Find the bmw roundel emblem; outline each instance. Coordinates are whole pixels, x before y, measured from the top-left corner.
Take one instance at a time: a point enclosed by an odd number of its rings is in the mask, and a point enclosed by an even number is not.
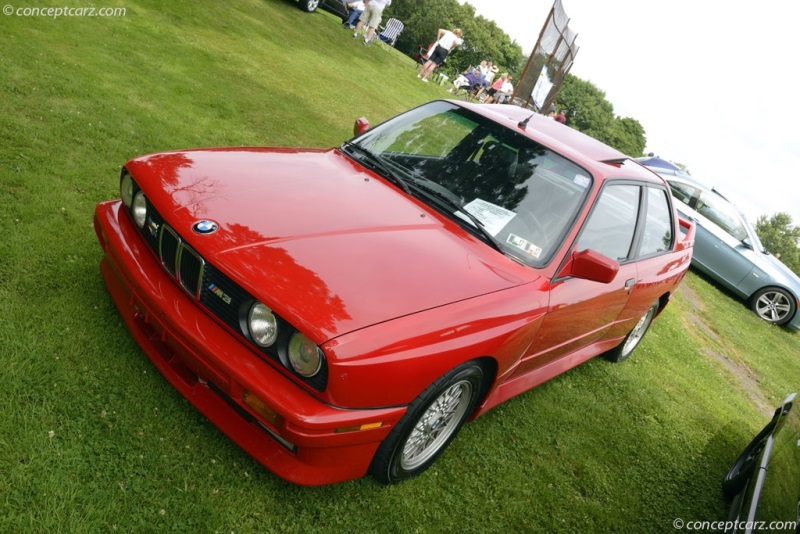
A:
[[[215,232],[219,228],[218,224],[213,221],[207,220],[202,220],[195,223],[192,228],[196,233],[203,234],[209,234]]]

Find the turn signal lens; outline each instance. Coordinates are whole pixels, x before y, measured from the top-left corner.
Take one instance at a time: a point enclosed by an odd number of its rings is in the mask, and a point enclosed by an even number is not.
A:
[[[359,426],[347,427],[338,428],[334,431],[337,433],[343,433],[350,432],[367,430],[376,428],[380,428],[384,424],[381,422],[375,422],[373,423],[369,423],[363,424]]]
[[[241,400],[263,418],[277,427],[282,419],[279,414],[278,414],[259,398],[246,391],[245,392]]]

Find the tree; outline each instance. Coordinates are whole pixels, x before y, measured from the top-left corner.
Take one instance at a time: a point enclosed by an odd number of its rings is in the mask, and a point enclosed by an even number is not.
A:
[[[568,118],[568,124],[574,128],[611,146],[632,157],[642,156],[646,144],[646,140],[644,128],[636,119],[615,117],[612,103],[606,100],[605,93],[589,82],[572,75],[568,74],[556,99],[556,105],[565,111]]]
[[[403,21],[405,28],[397,40],[396,48],[407,55],[416,58],[420,52],[420,47],[428,47],[440,28],[452,29],[460,26],[464,33],[464,43],[450,54],[441,69],[453,79],[471,65],[477,65],[483,60],[491,61],[500,68],[500,72],[507,71],[517,80],[527,60],[520,46],[492,21],[476,15],[474,7],[470,3],[461,4],[456,0],[402,0],[391,4],[385,11],[385,18],[393,17]],[[589,82],[568,74],[557,97],[557,106],[563,109],[568,117],[568,125],[611,146],[632,157],[642,156],[646,143],[644,128],[636,119],[616,117],[611,103],[606,100],[605,93]]]
[[[401,2],[395,2],[386,9],[384,18],[393,17],[403,21],[405,28],[397,40],[396,48],[410,57],[415,57],[420,53],[420,48],[429,46],[440,28],[452,29],[458,27],[464,31],[464,44],[453,51],[448,58],[443,70],[451,75],[451,79],[471,65],[476,65],[483,60],[492,61],[501,68],[517,75],[525,60],[521,47],[493,22],[481,16],[476,16],[474,7],[470,4],[459,4],[457,0],[405,0]]]
[[[764,215],[759,217],[755,226],[756,232],[765,247],[793,271],[800,276],[800,226],[794,226],[790,215],[780,211],[769,218]]]
[[[608,143],[629,156],[636,157],[642,155],[646,145],[646,139],[644,130],[640,123],[635,119],[626,117],[622,118],[616,117],[612,122],[609,128],[609,139]]]
[[[605,98],[605,93],[589,82],[568,74],[565,79],[561,90],[556,99],[556,105],[565,111],[568,118],[568,124],[572,127],[599,140],[604,141],[605,135],[614,119],[613,107]]]

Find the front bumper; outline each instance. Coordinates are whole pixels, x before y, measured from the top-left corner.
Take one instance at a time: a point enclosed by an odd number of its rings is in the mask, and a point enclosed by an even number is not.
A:
[[[261,358],[223,325],[209,315],[168,277],[124,212],[120,200],[97,205],[94,220],[95,229],[104,252],[100,269],[110,295],[134,338],[162,375],[207,418],[254,458],[280,478],[301,485],[321,485],[360,477],[365,474],[379,444],[406,411],[406,407],[348,410],[323,403]],[[278,416],[266,418],[243,401],[245,395],[253,395]]]

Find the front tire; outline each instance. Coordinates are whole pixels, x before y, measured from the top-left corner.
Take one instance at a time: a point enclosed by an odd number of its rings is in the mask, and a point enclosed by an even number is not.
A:
[[[751,309],[763,320],[776,325],[781,326],[787,323],[793,318],[796,311],[796,302],[794,296],[784,289],[773,287],[760,289],[753,297],[751,303]]]
[[[607,359],[614,363],[618,363],[627,359],[634,351],[648,330],[659,309],[659,302],[655,301],[634,327],[623,340],[619,346],[606,353]]]
[[[386,484],[395,483],[421,474],[444,452],[468,418],[473,412],[481,394],[484,377],[483,367],[476,361],[469,361],[455,368],[437,380],[417,397],[410,405],[406,413],[378,448],[369,470],[370,474],[380,482]]]
[[[310,13],[316,11],[320,4],[320,0],[300,0],[300,7],[305,11]]]

